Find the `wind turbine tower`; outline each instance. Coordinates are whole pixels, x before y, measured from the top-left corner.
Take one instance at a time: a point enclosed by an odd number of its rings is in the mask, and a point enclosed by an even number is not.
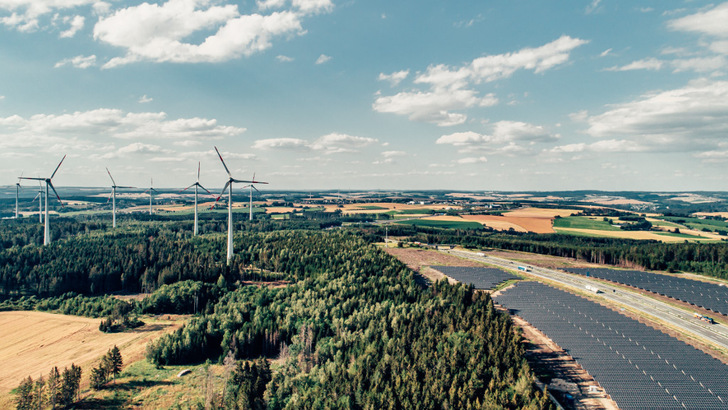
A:
[[[195,183],[180,191],[183,192],[190,188],[194,186],[195,187],[194,206],[194,236],[198,235],[198,188],[201,188],[209,194],[214,197],[212,193],[199,183],[200,171],[200,164],[198,161],[198,166],[197,179]]]
[[[253,206],[252,202],[253,190],[260,192],[254,185],[255,184],[268,184],[268,182],[256,181],[255,179],[255,175],[254,173],[253,180],[254,181],[251,181],[250,185],[246,186],[250,189],[249,198],[249,220],[252,221],[253,219]]]
[[[116,228],[116,188],[128,188],[130,189],[135,187],[127,186],[117,186],[108,168],[106,168],[108,174],[112,182],[112,190],[111,194],[112,206],[112,224],[113,228]]]
[[[149,210],[149,214],[152,215],[153,215],[153,202],[154,192],[158,191],[157,190],[153,188],[153,179],[151,179],[150,186],[150,188],[144,193],[149,192],[150,197]]]
[[[227,252],[227,263],[230,264],[233,256],[233,225],[232,202],[232,193],[233,183],[252,183],[255,181],[238,180],[233,178],[220,153],[215,145],[215,149],[229,177],[228,181],[225,184],[220,195],[217,199],[216,202],[224,195],[226,189],[228,189],[228,229]]]
[[[15,219],[18,219],[19,215],[18,209],[19,205],[19,191],[21,187],[20,182],[20,180],[19,179],[17,183],[16,181],[16,192],[15,211]]]
[[[49,245],[51,241],[49,227],[49,206],[48,202],[49,192],[49,188],[52,189],[61,205],[63,206],[63,202],[55,189],[52,184],[52,179],[55,175],[66,157],[66,154],[64,156],[50,177],[46,178],[20,177],[20,179],[34,180],[43,181],[45,182],[45,213],[44,236],[44,245]]]

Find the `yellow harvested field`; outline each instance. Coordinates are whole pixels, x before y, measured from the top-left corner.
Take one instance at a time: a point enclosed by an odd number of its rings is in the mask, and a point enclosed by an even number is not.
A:
[[[37,379],[41,374],[45,376],[56,365],[60,370],[73,364],[82,366],[85,381],[91,368],[96,365],[99,358],[115,345],[120,348],[125,364],[143,358],[147,343],[166,333],[170,332],[181,326],[181,322],[161,321],[149,323],[133,331],[117,333],[102,333],[98,328],[101,319],[95,319],[33,311],[9,311],[0,313],[0,403],[5,402],[7,397],[3,398],[9,391],[17,386],[23,378],[30,376]]]
[[[422,205],[418,204],[408,204],[380,202],[376,202],[372,203],[344,204],[341,208],[337,205],[324,205],[326,212],[333,212],[340,209],[343,213],[382,213],[390,211],[405,211],[430,209],[435,210],[460,209],[462,208],[458,206],[454,206],[437,204],[426,204]],[[365,209],[368,207],[376,207],[382,209]]]
[[[545,218],[552,219],[557,216],[564,217],[570,216],[573,214],[580,212],[580,210],[574,209],[560,209],[538,208],[529,207],[527,208],[522,208],[510,211],[504,213],[505,216],[511,217],[534,218]]]
[[[463,219],[475,221],[497,230],[508,230],[512,227],[514,230],[522,232],[549,233],[553,233],[552,222],[553,218],[545,217],[518,217],[508,216],[486,215],[464,215]]]
[[[673,236],[661,235],[656,233],[644,231],[609,231],[588,229],[570,228],[555,228],[557,233],[580,233],[604,237],[647,240],[655,240],[665,242],[683,242],[687,239],[685,238]],[[712,239],[706,237],[699,239],[688,239],[691,241],[709,241],[714,239]],[[683,232],[681,229],[681,232],[689,234],[695,234],[691,232]]]
[[[303,208],[285,207],[266,207],[265,209],[266,213],[270,214],[271,213],[287,213],[301,211],[302,209]]]

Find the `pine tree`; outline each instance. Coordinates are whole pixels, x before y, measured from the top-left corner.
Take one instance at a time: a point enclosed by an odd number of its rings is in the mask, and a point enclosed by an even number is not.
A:
[[[109,358],[108,362],[109,364],[109,370],[111,374],[113,374],[115,380],[117,375],[121,372],[122,368],[123,362],[122,356],[118,347],[115,345],[107,354]]]
[[[101,365],[92,369],[90,379],[91,388],[96,390],[100,390],[106,382],[106,371],[103,367],[103,365]]]
[[[24,379],[23,380],[17,389],[16,405],[18,410],[29,410],[33,408],[34,396],[34,383],[31,377],[29,375],[28,378]]]
[[[61,400],[61,378],[57,367],[54,367],[50,372],[46,383],[47,397],[47,401],[51,408],[55,410],[56,405],[60,404]]]

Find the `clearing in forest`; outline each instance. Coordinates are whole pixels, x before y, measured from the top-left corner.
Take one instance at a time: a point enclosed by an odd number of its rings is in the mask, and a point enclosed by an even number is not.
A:
[[[98,330],[101,319],[97,319],[32,311],[8,311],[0,313],[0,406],[7,403],[9,391],[17,387],[22,379],[30,376],[37,379],[41,374],[45,377],[53,366],[57,366],[61,371],[73,363],[83,368],[83,380],[87,380],[91,367],[95,366],[102,355],[115,345],[120,348],[125,364],[143,358],[147,343],[165,333],[171,332],[182,325],[182,320],[167,321],[143,319],[147,324],[132,331],[116,333],[104,333]]]

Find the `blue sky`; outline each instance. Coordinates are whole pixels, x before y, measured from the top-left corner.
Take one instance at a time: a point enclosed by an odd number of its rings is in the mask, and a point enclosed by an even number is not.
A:
[[[14,184],[17,176],[49,175],[64,154],[69,154],[54,182],[57,186],[103,186],[109,183],[104,167],[110,168],[118,184],[146,186],[152,176],[157,187],[182,187],[194,182],[198,160],[202,163],[202,184],[218,188],[227,179],[212,147],[218,146],[236,178],[258,177],[277,189],[623,190],[726,190],[728,181],[728,2],[591,0],[582,2],[415,0],[161,0],[157,2],[77,0],[0,0],[0,184]]]

